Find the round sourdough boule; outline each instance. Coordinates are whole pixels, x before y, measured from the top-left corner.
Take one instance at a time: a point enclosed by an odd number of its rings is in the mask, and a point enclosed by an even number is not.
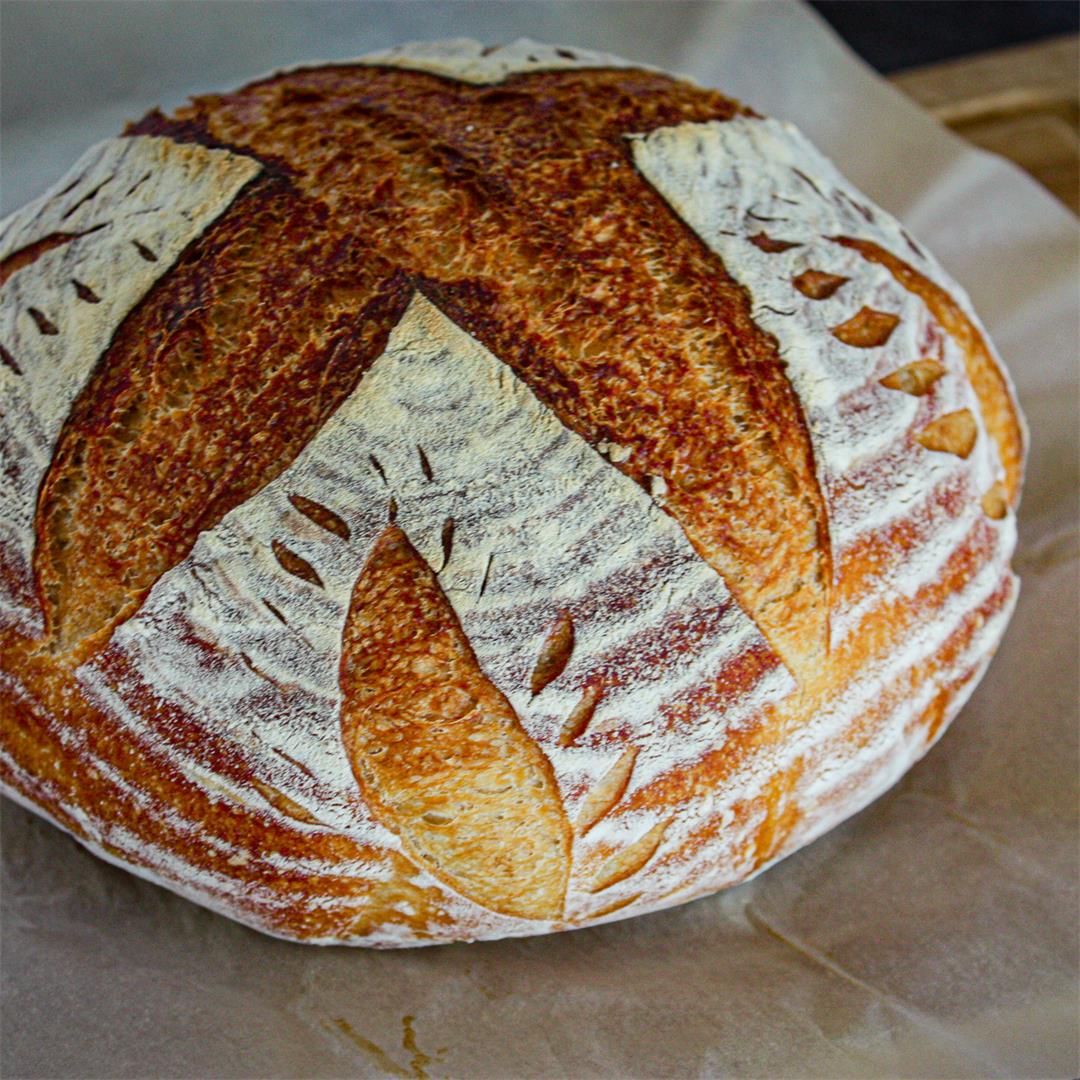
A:
[[[70,832],[92,851],[255,928],[297,940],[389,946],[539,933],[655,910],[737,883],[811,840],[882,793],[941,733],[982,674],[1016,601],[1011,556],[1025,439],[1008,380],[966,298],[919,243],[851,187],[790,125],[762,117],[720,94],[609,57],[521,42],[498,50],[454,41],[273,75],[234,93],[202,97],[170,118],[157,112],[89,151],[64,180],[2,225],[0,395],[0,773],[7,793]]]

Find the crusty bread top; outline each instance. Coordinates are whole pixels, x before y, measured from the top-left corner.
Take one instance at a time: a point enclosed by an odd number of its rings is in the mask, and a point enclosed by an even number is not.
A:
[[[462,894],[504,914],[546,919],[591,904],[599,855],[635,840],[635,823],[607,818],[630,781],[647,786],[678,761],[693,761],[795,683],[670,516],[540,404],[522,381],[422,297],[415,298],[358,386],[286,470],[198,539],[189,557],[160,580],[137,614],[116,628],[105,651],[78,669],[85,695],[150,738],[162,722],[149,706],[152,699],[175,702],[226,745],[245,745],[245,758],[216,771],[239,799],[249,773],[328,829],[401,841],[411,856]],[[604,715],[590,726],[590,746],[562,738],[566,718],[595,690]],[[578,824],[577,871],[567,891],[566,821]],[[548,642],[562,621],[575,637],[560,656]],[[536,845],[526,863],[512,864],[525,832]],[[545,844],[556,845],[547,874],[541,872]],[[366,806],[351,796],[359,779],[367,795]],[[551,766],[561,778],[555,800]],[[526,889],[527,868],[539,879]]]
[[[125,272],[119,253],[138,259],[123,306],[104,306],[98,280],[66,263],[110,230],[70,235],[99,190],[77,170],[27,216],[0,269],[19,337],[5,337],[0,373],[14,389],[16,435],[0,445],[17,490],[0,509],[0,693],[3,783],[98,848],[266,930],[320,940],[402,941],[529,932],[672,902],[745,876],[854,810],[935,739],[986,663],[1016,597],[1009,569],[1024,438],[1006,378],[964,296],[903,229],[853,191],[797,133],[715,93],[590,55],[459,44],[271,76],[233,94],[202,97],[172,119],[153,113],[101,152],[106,157],[162,156],[143,187],[189,178],[174,199],[154,198],[100,263]],[[176,210],[159,250],[140,231]],[[63,307],[102,316],[84,328]]]
[[[327,314],[294,315],[301,295],[331,306],[338,319],[375,304],[384,314],[364,321],[370,337],[347,368],[357,378],[401,311],[393,296],[416,284],[521,375],[555,414],[594,445],[610,448],[617,467],[654,491],[792,665],[811,664],[827,649],[828,527],[804,416],[771,339],[754,325],[747,293],[672,214],[632,166],[625,135],[684,121],[731,117],[737,106],[724,98],[643,71],[547,73],[479,88],[410,71],[355,67],[302,72],[264,82],[234,96],[201,99],[175,122],[152,116],[135,130],[226,144],[272,162],[288,173],[222,216],[213,250],[195,254],[139,314],[147,322],[176,307],[187,275],[197,275],[212,296],[224,287],[231,248],[225,237],[276,199],[294,217],[321,214],[320,225],[299,230],[311,239],[291,261],[301,273],[282,274],[288,252],[272,248],[283,227],[260,226],[263,251],[231,302],[264,311],[271,323],[332,327]],[[206,453],[228,462],[236,478],[220,498],[239,501],[294,454],[265,416],[256,416],[269,439],[255,448],[241,430],[200,441],[184,471],[207,476]],[[172,500],[167,521],[139,538],[146,587],[220,511],[193,492],[194,502]],[[151,372],[147,333],[131,330],[132,353],[119,341],[83,398],[98,412],[86,424],[107,424],[122,400],[103,389],[111,371]],[[280,400],[301,440],[341,398],[330,392],[302,425],[303,400],[282,371]],[[100,594],[102,614],[75,636],[106,630],[124,607],[106,584],[69,576],[75,594]],[[212,300],[189,319],[192,332],[222,334]],[[65,557],[89,573],[101,563],[93,551],[70,546]],[[62,442],[51,475],[60,483],[73,449]],[[141,430],[168,439],[151,404]],[[119,475],[109,498],[123,506],[131,482]],[[244,355],[267,360],[251,335]],[[131,531],[116,508],[115,531]],[[272,390],[263,390],[264,409],[274,409]],[[325,340],[314,346],[321,356],[333,353]],[[146,519],[144,493],[133,512]],[[56,575],[51,554],[41,572]],[[270,338],[288,342],[285,325]]]

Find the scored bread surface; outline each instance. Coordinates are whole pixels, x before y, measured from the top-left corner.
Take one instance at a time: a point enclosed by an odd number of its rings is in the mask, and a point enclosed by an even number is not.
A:
[[[964,294],[896,222],[853,190],[791,126],[759,117],[723,96],[603,55],[520,42],[497,50],[458,40],[272,75],[234,94],[199,98],[172,119],[156,114],[89,153],[63,182],[3,226],[3,494],[0,503],[0,770],[6,790],[106,857],[266,932],[308,941],[398,945],[545,932],[664,907],[738,882],[815,837],[889,787],[937,738],[976,684],[1016,603],[1011,569],[1024,435],[1007,378]]]
[[[162,274],[166,273],[183,250],[261,169],[257,161],[227,152],[146,137],[107,140],[90,149],[50,191],[7,219],[0,234],[0,280],[3,290],[0,332],[7,360],[0,367],[0,441],[5,469],[0,498],[0,622],[17,621],[32,631],[40,627],[40,613],[19,590],[32,555],[33,515],[37,493],[68,412],[116,327]]]

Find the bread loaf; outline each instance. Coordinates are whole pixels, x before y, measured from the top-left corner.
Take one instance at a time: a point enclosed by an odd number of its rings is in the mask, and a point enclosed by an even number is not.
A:
[[[171,117],[155,112],[88,152],[61,182],[2,224],[0,359],[0,773],[6,793],[68,831],[91,851],[264,932],[309,942],[396,946],[550,932],[672,906],[746,879],[849,816],[888,787],[939,737],[984,672],[1017,597],[1011,568],[1025,435],[1008,379],[964,294],[900,225],[854,190],[796,130],[713,92],[608,56],[521,42],[495,49],[457,40],[274,74],[233,93],[200,97]]]

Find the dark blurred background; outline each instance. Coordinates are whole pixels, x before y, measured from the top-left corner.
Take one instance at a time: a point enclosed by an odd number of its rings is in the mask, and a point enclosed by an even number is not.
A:
[[[883,74],[1080,30],[1080,4],[1073,0],[809,0],[813,6],[859,55]]]

